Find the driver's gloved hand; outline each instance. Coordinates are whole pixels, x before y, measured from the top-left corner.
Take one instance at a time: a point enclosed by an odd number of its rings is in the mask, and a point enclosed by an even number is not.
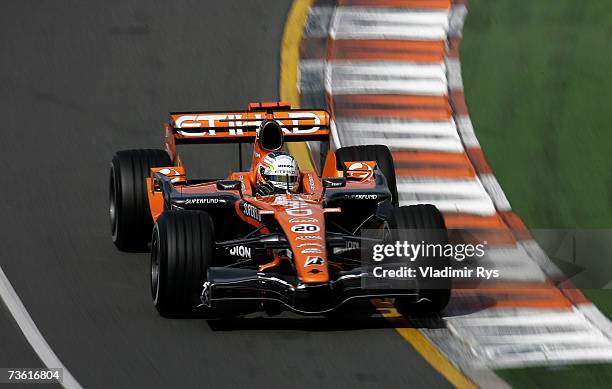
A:
[[[257,186],[255,193],[258,196],[268,196],[274,194],[275,190],[275,188],[271,183],[267,183],[265,184],[261,184]]]

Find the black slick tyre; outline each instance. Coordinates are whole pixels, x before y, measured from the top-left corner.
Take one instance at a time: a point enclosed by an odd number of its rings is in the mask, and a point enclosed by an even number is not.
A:
[[[214,234],[213,223],[208,213],[201,211],[166,211],[158,219],[154,227],[151,245],[151,291],[154,305],[162,316],[170,316],[194,313],[200,302],[200,295],[203,284],[206,280],[208,268],[212,265],[214,253]]]
[[[425,204],[399,207],[394,209],[389,220],[389,226],[392,230],[392,240],[401,242],[406,241],[413,244],[422,243],[444,247],[448,242],[448,236],[443,217],[439,210],[433,205]],[[451,280],[447,278],[430,278],[418,277],[419,294],[416,305],[412,298],[396,298],[395,304],[399,311],[404,311],[414,313],[438,313],[446,307],[450,299],[451,291]],[[434,256],[417,258],[415,262],[409,264],[418,267],[430,267],[436,270],[440,270],[450,266],[450,258],[441,256]]]
[[[149,176],[151,167],[163,167],[172,165],[169,155],[164,150],[144,149],[142,150],[129,150],[117,152],[114,156],[110,165],[109,194],[109,208],[112,240],[118,249],[124,251],[146,251],[151,238],[151,233],[153,226],[153,222],[150,212],[145,178]]]

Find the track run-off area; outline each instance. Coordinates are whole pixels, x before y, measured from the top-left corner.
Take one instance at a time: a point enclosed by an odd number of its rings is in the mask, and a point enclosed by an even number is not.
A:
[[[514,214],[481,149],[465,102],[459,52],[463,27],[468,10],[467,2],[459,0],[317,0],[296,2],[296,6],[309,7],[304,24],[296,78],[285,80],[296,92],[286,92],[283,97],[306,108],[325,107],[331,112],[335,123],[335,147],[368,144],[384,144],[390,147],[395,159],[400,205],[427,203],[434,204],[444,212],[447,226],[472,235],[497,233],[505,238],[496,240],[482,260],[500,270],[503,279],[496,288],[455,289],[451,303],[436,327],[421,326],[418,331],[460,370],[476,383],[483,386],[503,385],[484,372],[493,369],[532,366],[549,366],[612,360],[612,323],[574,287],[556,288],[553,282],[564,278],[559,270],[533,239],[518,215]]]

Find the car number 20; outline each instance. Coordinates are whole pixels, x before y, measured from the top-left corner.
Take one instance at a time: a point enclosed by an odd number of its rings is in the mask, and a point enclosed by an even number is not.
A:
[[[313,233],[318,232],[320,231],[320,227],[316,225],[310,224],[299,224],[292,226],[291,230],[292,232],[301,234],[306,233]]]

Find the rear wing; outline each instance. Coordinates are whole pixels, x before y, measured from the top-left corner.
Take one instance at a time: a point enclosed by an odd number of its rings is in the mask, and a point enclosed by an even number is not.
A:
[[[208,143],[253,143],[263,122],[267,120],[274,120],[280,125],[284,134],[284,142],[323,141],[328,141],[330,134],[330,123],[329,114],[323,110],[292,110],[289,106],[276,103],[268,105],[260,102],[257,106],[253,104],[249,106],[249,111],[237,112],[175,112],[170,114],[170,122],[167,128],[171,132],[175,144]]]

